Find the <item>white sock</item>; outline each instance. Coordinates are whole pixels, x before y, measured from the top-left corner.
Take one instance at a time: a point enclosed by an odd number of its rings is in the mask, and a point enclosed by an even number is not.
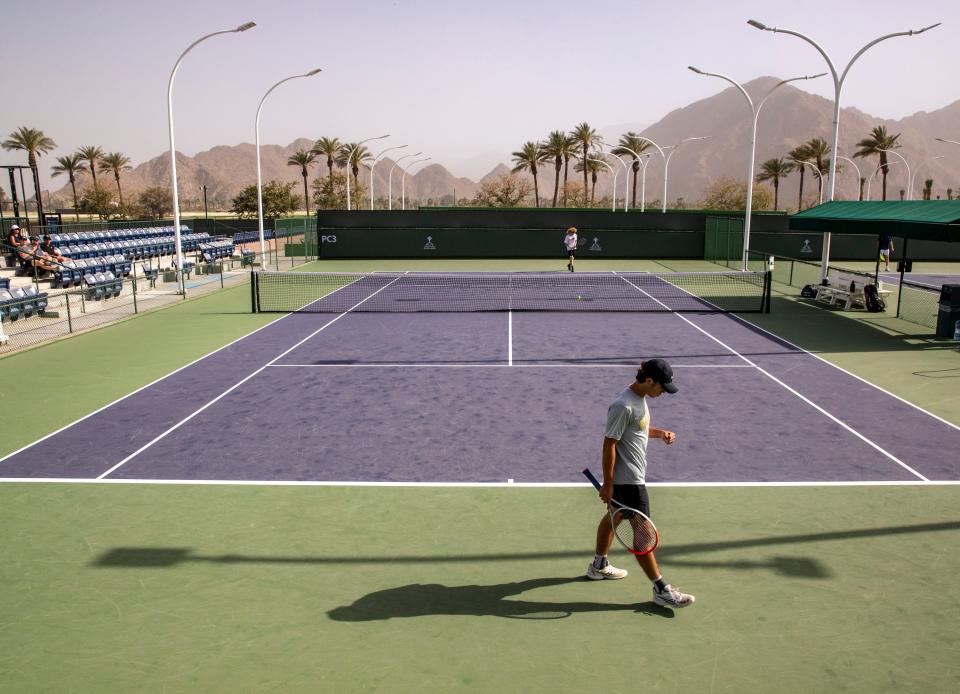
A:
[[[593,563],[594,568],[601,569],[608,565],[607,555],[596,554]]]

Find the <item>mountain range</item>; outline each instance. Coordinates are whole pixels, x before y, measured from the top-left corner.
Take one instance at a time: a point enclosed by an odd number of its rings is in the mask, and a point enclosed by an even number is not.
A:
[[[712,96],[672,111],[652,125],[624,124],[622,130],[632,129],[664,146],[693,136],[710,138],[682,145],[670,159],[667,198],[672,202],[681,198],[691,207],[701,200],[707,187],[720,177],[746,179],[752,116],[744,98],[733,86]],[[857,142],[866,137],[874,126],[885,125],[890,134],[900,134],[900,153],[915,174],[914,198],[919,198],[924,179],[934,179],[933,196],[947,197],[948,187],[960,195],[960,147],[936,142],[935,138],[960,139],[960,100],[932,112],[920,112],[899,120],[877,118],[852,107],[841,109],[839,148],[842,156],[853,158]],[[832,101],[785,84],[772,93],[760,113],[756,147],[756,171],[767,158],[786,157],[789,150],[817,136],[832,141]],[[220,145],[191,157],[177,152],[178,177],[184,208],[201,200],[201,186],[206,186],[209,201],[227,209],[231,198],[256,180],[255,146],[247,142],[232,146]],[[511,169],[502,162],[478,181],[456,176],[437,161],[405,177],[407,199],[442,204],[474,196],[481,183]],[[285,146],[261,145],[262,180],[294,181],[302,194],[302,181],[298,167],[287,166],[287,158],[299,149],[310,149],[314,140],[301,138]],[[169,154],[164,153],[122,174],[125,199],[148,187],[168,185],[170,174]],[[664,166],[653,148],[646,179],[646,200],[661,198]],[[856,199],[858,185],[854,169],[844,160],[837,178],[836,198]],[[898,199],[900,188],[906,188],[906,169],[894,154],[888,179],[888,199]],[[780,208],[797,206],[799,176],[795,172],[780,182]],[[375,195],[387,195],[388,175],[396,162],[385,157],[374,168]],[[781,79],[774,77],[761,77],[743,85],[756,104]],[[540,198],[549,200],[553,195],[554,169],[550,162],[539,171]],[[804,183],[804,206],[818,202],[816,176],[812,168],[807,168]],[[54,206],[69,207],[73,203],[68,185],[50,194]],[[868,180],[877,166],[877,158],[853,159]],[[597,198],[610,194],[611,175],[605,172],[597,182]],[[615,142],[620,126],[597,127],[608,143]],[[400,198],[400,167],[393,170],[392,189],[395,200]],[[311,178],[326,175],[326,161],[320,158],[311,171]],[[880,199],[880,176],[872,184],[872,199]],[[623,199],[623,169],[617,179],[618,197]],[[581,181],[571,163],[569,177]],[[78,180],[78,190],[89,182],[83,175]],[[368,169],[361,170],[362,181],[368,185]],[[510,152],[504,152],[503,162],[509,162]]]

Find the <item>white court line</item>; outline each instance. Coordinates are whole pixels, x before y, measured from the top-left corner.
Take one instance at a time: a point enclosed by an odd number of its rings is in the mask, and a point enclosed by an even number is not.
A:
[[[791,348],[808,355],[877,390],[911,407],[924,414],[929,416],[954,429],[960,431],[960,426],[943,418],[864,378],[843,368],[838,365],[783,338],[735,314],[727,314],[733,318],[742,322],[754,329],[760,331],[783,344]],[[826,308],[820,306],[803,302],[794,302],[798,305],[816,309]]]
[[[400,275],[347,310],[326,323],[321,327],[280,354],[272,360],[247,376],[173,426],[168,429],[100,475],[97,479],[103,479],[130,460],[174,431],[197,415],[258,374],[266,368],[310,339],[371,298],[391,285],[404,275]]]
[[[634,368],[638,366],[636,362],[627,363],[577,364],[547,363],[528,363],[518,364],[512,363],[512,357],[509,364],[495,363],[463,364],[459,363],[356,363],[346,364],[340,363],[318,364],[271,364],[268,368],[420,368],[503,368],[507,367],[524,368]],[[755,368],[748,364],[689,364],[687,365],[672,365],[674,369],[687,368],[701,368],[705,369],[726,368],[737,368],[746,369]]]
[[[0,463],[66,430],[148,388],[209,357],[274,324],[296,313],[296,311],[285,314],[250,332],[220,347],[133,391],[46,435],[0,458]],[[332,294],[354,283],[351,283],[329,293]],[[315,299],[307,303],[301,309],[315,301]]]
[[[717,338],[676,311],[672,311],[673,314],[755,368],[760,372],[857,437],[867,444],[923,481],[930,481],[926,477],[915,470],[886,450],[799,392]],[[622,277],[624,281],[648,296],[665,308],[671,310],[667,306],[633,283]]]
[[[89,478],[0,478],[0,483],[116,485],[242,486],[273,487],[362,487],[385,488],[395,487],[414,488],[464,488],[495,487],[532,489],[549,488],[592,488],[591,484],[578,482],[539,483],[513,482],[407,482],[316,481],[200,480]],[[784,487],[839,487],[916,486],[920,487],[941,486],[960,486],[960,480],[935,481],[905,480],[901,481],[805,481],[763,482],[648,482],[645,486],[668,488],[741,488],[762,487],[773,488]]]
[[[508,366],[513,366],[513,354],[512,321],[512,309],[508,313]]]

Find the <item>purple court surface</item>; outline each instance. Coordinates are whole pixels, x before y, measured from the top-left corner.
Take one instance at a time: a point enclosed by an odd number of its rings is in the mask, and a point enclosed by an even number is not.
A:
[[[727,314],[529,313],[291,314],[57,432],[0,460],[0,477],[131,480],[501,483],[583,483],[579,470],[588,465],[598,469],[606,406],[632,380],[640,360],[658,355],[672,361],[680,392],[650,400],[652,423],[679,434],[673,447],[651,440],[649,481],[688,483],[893,482],[952,481],[960,480],[960,429]]]
[[[923,288],[928,288],[930,291],[939,292],[943,284],[960,284],[960,275],[929,274],[907,273],[904,276],[905,283],[913,285],[918,285]],[[889,272],[881,272],[880,277],[881,281],[894,284],[898,284],[900,280],[900,273]]]

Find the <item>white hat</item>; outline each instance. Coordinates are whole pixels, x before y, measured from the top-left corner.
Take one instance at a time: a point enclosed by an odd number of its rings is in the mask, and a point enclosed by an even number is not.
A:
[[[10,230],[18,230],[20,229],[19,225],[18,225],[14,223],[10,226]]]

